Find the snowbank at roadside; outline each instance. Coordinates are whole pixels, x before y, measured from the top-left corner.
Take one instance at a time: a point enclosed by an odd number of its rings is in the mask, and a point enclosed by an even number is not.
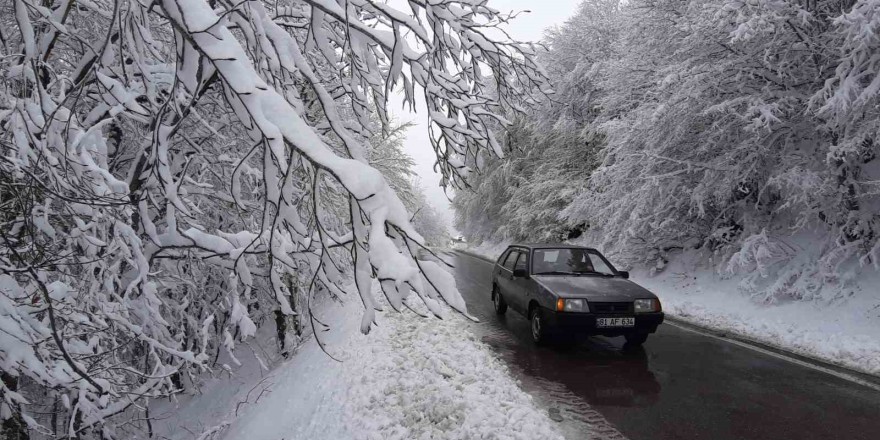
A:
[[[478,245],[460,244],[452,248],[457,249],[477,255],[490,260],[496,260],[501,254],[510,244],[510,242],[493,243],[485,242]]]
[[[562,439],[551,420],[516,383],[500,360],[470,332],[465,317],[451,312],[442,319],[420,317],[408,310],[402,313],[389,311],[377,313],[378,324],[368,336],[359,333],[360,305],[353,297],[347,304],[330,306],[317,319],[340,326],[318,334],[327,351],[341,362],[332,359],[323,352],[314,339],[307,341],[291,359],[280,364],[262,378],[257,374],[216,384],[202,395],[165,412],[172,414],[157,431],[174,439],[194,439],[213,426],[217,432],[202,438],[211,439],[284,440],[403,439]],[[218,398],[227,409],[224,416],[218,409]]]
[[[728,331],[772,345],[832,363],[880,376],[880,274],[868,274],[877,278],[873,283],[867,280],[858,284],[864,286],[876,286],[833,301],[801,301],[793,300],[772,304],[755,301],[740,292],[740,277],[723,277],[710,268],[697,268],[684,257],[672,260],[662,273],[652,276],[648,270],[641,268],[632,271],[631,278],[660,297],[667,313],[681,319],[703,326]]]
[[[874,375],[880,375],[880,273],[868,272],[863,276],[874,278],[858,280],[851,294],[831,301],[789,301],[772,304],[755,301],[740,291],[739,285],[742,278],[738,276],[722,277],[712,268],[700,268],[692,256],[684,255],[673,259],[661,273],[654,275],[645,267],[631,270],[631,279],[658,295],[668,315],[702,326],[734,333],[767,344]],[[475,246],[462,246],[463,250],[494,260],[502,253],[508,243],[485,243]]]

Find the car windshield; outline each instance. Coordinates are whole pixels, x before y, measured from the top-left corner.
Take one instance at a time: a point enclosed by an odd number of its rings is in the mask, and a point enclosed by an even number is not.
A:
[[[558,249],[536,249],[534,253],[533,274],[538,275],[571,275],[594,274],[613,276],[614,271],[597,252],[585,249],[571,248],[562,248]]]

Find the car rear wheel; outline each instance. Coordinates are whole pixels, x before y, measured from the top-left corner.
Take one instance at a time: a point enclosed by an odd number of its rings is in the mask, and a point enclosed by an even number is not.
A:
[[[632,346],[639,346],[645,343],[648,337],[648,333],[636,333],[634,334],[629,334],[625,335],[626,344]]]
[[[495,313],[498,315],[504,315],[508,309],[508,305],[497,288],[493,288],[493,301]]]
[[[539,307],[534,307],[530,313],[531,333],[533,341],[537,344],[545,343],[547,338],[546,333],[546,326]]]

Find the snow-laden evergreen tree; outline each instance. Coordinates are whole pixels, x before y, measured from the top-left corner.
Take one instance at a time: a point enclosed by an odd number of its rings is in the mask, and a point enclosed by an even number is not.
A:
[[[377,277],[391,306],[399,311],[415,298],[439,315],[441,301],[464,314],[464,303],[439,264],[418,259],[425,242],[409,222],[411,214],[371,158],[369,144],[391,129],[384,108],[395,89],[412,105],[418,92],[424,95],[432,124],[433,146],[446,186],[464,185],[472,159],[501,152],[491,127],[507,124],[502,109],[521,109],[548,87],[528,45],[506,40],[496,29],[510,18],[476,0],[410,0],[400,10],[373,0],[284,0],[280,1],[132,0],[5,0],[0,3],[0,315],[0,411],[6,436],[20,433],[63,438],[130,438],[130,418],[144,419],[144,399],[178,392],[186,377],[212,366],[219,349],[232,354],[236,342],[252,336],[270,313],[305,315],[314,297],[342,296],[349,266],[364,308],[362,331],[370,330],[378,304],[369,286]]]

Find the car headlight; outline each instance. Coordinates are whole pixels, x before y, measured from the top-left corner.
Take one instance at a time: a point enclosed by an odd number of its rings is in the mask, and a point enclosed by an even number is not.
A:
[[[661,311],[661,305],[659,299],[638,299],[634,301],[634,313],[640,313],[657,312]]]
[[[583,299],[569,299],[559,298],[557,301],[557,311],[562,312],[589,312],[589,307],[587,301]]]

